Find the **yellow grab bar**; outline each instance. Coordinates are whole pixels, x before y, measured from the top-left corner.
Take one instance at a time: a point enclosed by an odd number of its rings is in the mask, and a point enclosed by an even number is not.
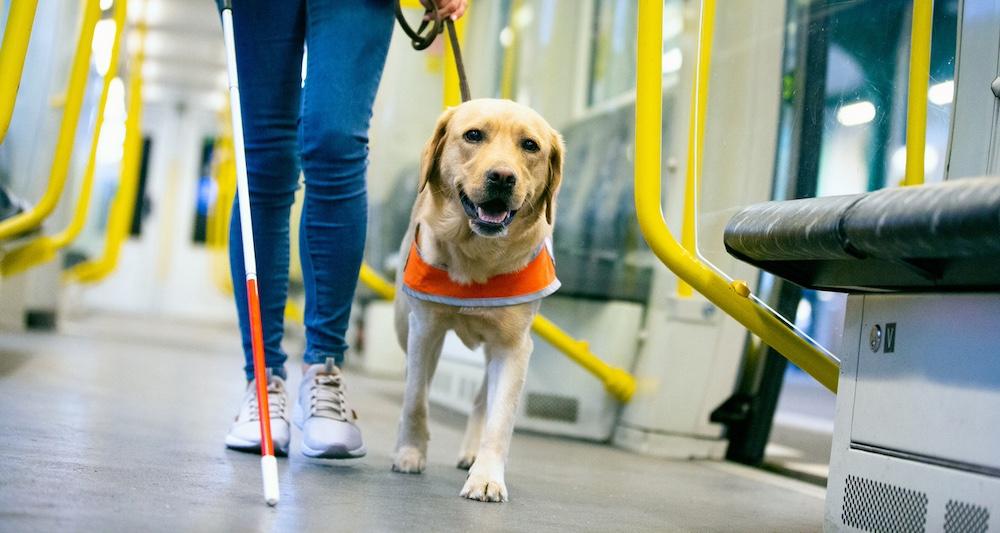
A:
[[[910,49],[907,106],[906,141],[906,163],[903,184],[907,186],[923,184],[925,172],[925,155],[928,88],[930,72],[930,53],[933,10],[933,0],[914,0],[913,4]]]
[[[625,370],[610,365],[591,352],[587,342],[575,339],[541,314],[535,316],[532,326],[533,331],[601,381],[609,394],[624,403],[630,400],[636,389],[636,379]],[[380,297],[391,300],[395,295],[395,286],[365,263],[362,263],[359,280],[370,288]]]
[[[94,30],[101,14],[99,0],[87,0],[83,8],[82,22],[66,92],[66,100],[53,158],[48,184],[43,196],[35,206],[29,210],[0,222],[0,240],[6,239],[38,226],[54,209],[62,193],[66,180],[76,134],[76,130],[86,89]]]
[[[13,111],[20,82],[37,6],[37,0],[12,0],[8,13],[5,30],[0,48],[0,72],[3,76],[0,80],[0,142],[4,141]]]
[[[688,138],[685,189],[681,235],[681,242],[686,250],[693,255],[697,252],[696,231],[696,203],[700,190],[700,173],[702,158],[709,86],[716,5],[715,0],[703,0],[700,16],[696,69],[691,97]],[[677,294],[684,298],[693,296],[693,288],[683,280],[678,280]]]
[[[639,0],[636,99],[635,164],[635,198],[638,221],[643,234],[654,253],[679,277],[830,390],[836,392],[839,374],[838,364],[833,358],[799,336],[782,320],[752,297],[746,283],[739,281],[729,282],[690,253],[671,235],[662,214],[660,167],[661,162],[662,86],[662,28],[663,0]]]
[[[135,206],[139,175],[143,151],[142,123],[141,118],[143,108],[142,95],[142,66],[144,58],[144,49],[145,26],[139,25],[139,47],[129,68],[129,79],[127,109],[127,117],[125,123],[125,137],[119,184],[108,217],[106,225],[105,247],[102,254],[99,258],[79,263],[64,273],[64,280],[74,282],[95,282],[101,280],[113,271],[116,266],[122,245],[129,235]]]
[[[366,263],[363,262],[360,269],[359,276],[359,280],[368,287],[380,297],[387,300],[393,300],[395,296],[395,287],[391,282],[380,275]]]
[[[78,198],[71,220],[67,227],[57,234],[38,238],[7,253],[0,262],[0,275],[12,276],[55,258],[56,252],[70,244],[79,234],[85,224],[92,193],[98,144],[102,129],[110,85],[117,74],[118,61],[126,17],[127,0],[115,0],[114,20],[116,28],[112,46],[109,66],[103,78],[103,83],[96,111],[96,116],[87,163],[82,179]]]

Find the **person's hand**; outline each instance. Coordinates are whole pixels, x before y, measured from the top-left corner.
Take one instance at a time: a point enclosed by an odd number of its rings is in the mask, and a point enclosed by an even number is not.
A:
[[[460,18],[466,11],[468,4],[468,0],[437,0],[438,8],[438,12],[442,18],[449,18],[454,21]],[[433,11],[431,4],[431,0],[420,0],[424,7]],[[430,14],[424,18],[430,18]]]

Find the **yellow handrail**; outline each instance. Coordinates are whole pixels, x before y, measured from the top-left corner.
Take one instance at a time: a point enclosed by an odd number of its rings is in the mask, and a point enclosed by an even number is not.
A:
[[[66,92],[66,101],[55,149],[47,187],[42,197],[34,207],[24,212],[0,222],[0,240],[6,239],[38,226],[54,209],[63,191],[69,167],[88,76],[91,51],[91,44],[95,27],[101,15],[99,0],[87,0],[84,6],[81,27]]]
[[[715,0],[704,0],[701,7],[695,78],[696,82],[692,87],[689,124],[684,205],[681,233],[681,242],[685,249],[694,256],[697,252],[696,231],[696,203],[701,184],[700,173],[702,159],[710,74],[716,5]],[[693,288],[683,280],[678,280],[677,294],[685,298],[693,296]]]
[[[103,83],[98,103],[87,164],[82,177],[78,199],[70,222],[64,230],[54,235],[40,237],[7,253],[0,262],[0,275],[12,276],[55,258],[57,251],[67,246],[79,235],[85,224],[90,203],[96,164],[96,154],[104,120],[104,115],[111,83],[117,74],[119,56],[126,19],[127,0],[116,0],[113,18],[116,30],[112,45],[109,66],[103,78]]]
[[[100,257],[76,265],[64,273],[64,280],[72,282],[95,282],[101,280],[113,271],[116,266],[122,245],[129,235],[135,206],[139,175],[143,151],[142,123],[141,118],[143,108],[142,95],[142,66],[144,59],[145,26],[141,23],[138,27],[139,37],[139,47],[129,67],[129,80],[125,137],[119,184],[108,216],[104,250]]]
[[[782,320],[752,297],[745,282],[737,281],[730,283],[686,250],[670,233],[662,214],[660,168],[661,161],[662,87],[662,28],[663,0],[639,0],[636,99],[635,164],[635,197],[637,216],[641,230],[652,250],[673,272],[767,343],[815,378],[831,391],[836,391],[839,374],[838,363],[817,347],[800,337]]]
[[[906,141],[906,164],[903,184],[907,186],[923,184],[925,172],[925,155],[928,87],[930,71],[930,52],[933,11],[933,0],[914,0],[913,4],[910,46],[907,110]]]
[[[20,82],[37,6],[37,0],[12,0],[8,13],[5,30],[0,48],[0,71],[4,74],[0,80],[0,142],[4,141],[13,111]]]
[[[380,275],[366,263],[363,262],[360,269],[359,276],[359,280],[368,287],[380,297],[387,300],[393,300],[395,296],[395,287],[391,282]]]

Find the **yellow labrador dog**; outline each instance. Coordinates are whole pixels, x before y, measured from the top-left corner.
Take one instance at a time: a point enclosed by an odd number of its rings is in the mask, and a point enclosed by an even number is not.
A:
[[[425,468],[428,433],[428,390],[447,330],[453,330],[470,350],[483,345],[487,359],[486,374],[469,419],[457,466],[470,471],[460,496],[475,500],[499,502],[508,499],[504,471],[518,403],[533,347],[529,329],[543,297],[558,288],[549,246],[564,154],[562,138],[540,115],[526,107],[507,100],[479,99],[445,110],[423,152],[419,191],[400,254],[407,259],[403,275],[398,275],[395,323],[398,339],[407,354],[406,388],[393,467],[393,471],[418,474]]]

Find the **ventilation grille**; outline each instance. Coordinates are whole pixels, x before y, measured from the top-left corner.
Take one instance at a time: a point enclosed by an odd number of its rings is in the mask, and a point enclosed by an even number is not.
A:
[[[526,413],[529,417],[574,423],[578,420],[579,403],[576,398],[547,394],[529,393],[527,397],[526,408]]]
[[[928,498],[925,493],[850,475],[846,479],[842,519],[844,524],[866,531],[877,533],[894,533],[925,532]]]
[[[983,533],[988,530],[989,512],[985,507],[983,507],[950,499],[946,505],[946,509],[944,529],[945,533]]]

